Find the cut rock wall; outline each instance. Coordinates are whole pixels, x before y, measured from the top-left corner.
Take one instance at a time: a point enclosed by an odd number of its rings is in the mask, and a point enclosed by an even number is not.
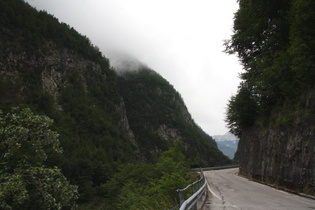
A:
[[[240,161],[240,173],[245,176],[269,183],[278,185],[293,189],[303,190],[309,192],[315,192],[315,121],[314,117],[315,109],[315,89],[313,89],[307,98],[305,110],[307,110],[311,117],[306,118],[304,117],[296,117],[292,122],[285,125],[262,128],[258,126],[254,126],[251,128],[244,131],[239,142],[238,157]]]

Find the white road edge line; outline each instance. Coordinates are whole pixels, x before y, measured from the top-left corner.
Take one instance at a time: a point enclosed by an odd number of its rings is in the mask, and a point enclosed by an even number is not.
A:
[[[207,185],[208,189],[211,193],[212,194],[221,201],[223,200],[219,197],[221,196],[219,196],[212,191],[207,181]]]

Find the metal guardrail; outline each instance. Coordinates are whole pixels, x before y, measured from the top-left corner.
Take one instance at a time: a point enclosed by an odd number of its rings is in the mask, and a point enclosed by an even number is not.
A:
[[[210,167],[202,168],[204,171],[213,170],[230,169],[228,168],[237,168],[240,166],[237,164],[233,165],[220,166]],[[195,171],[199,171],[201,169],[192,169]]]
[[[178,192],[179,196],[179,201],[180,201],[179,205],[178,205],[170,209],[173,210],[177,209],[181,210],[196,209],[196,205],[198,201],[206,191],[207,182],[203,172],[205,170],[216,170],[232,168],[237,168],[240,166],[238,165],[228,165],[224,166],[220,166],[203,168],[196,168],[191,170],[196,171],[200,171],[200,174],[201,178],[193,183],[182,189],[177,189],[176,191]],[[193,194],[187,199],[185,201],[185,197],[184,195],[185,191],[189,190],[190,189],[191,189]]]
[[[203,194],[206,190],[206,185],[207,183],[202,169],[200,169],[200,174],[201,178],[193,183],[182,189],[175,190],[178,192],[179,196],[180,204],[179,203],[180,208],[178,209],[183,210],[188,210],[186,209],[196,208],[197,201],[200,200]],[[184,197],[184,192],[190,189],[191,189],[193,193],[186,201]]]
[[[180,203],[176,206],[171,209],[172,210],[177,209],[181,210],[185,210],[192,209],[192,208],[196,209],[196,205],[199,199],[200,200],[202,196],[206,191],[206,188],[207,182],[203,172],[205,170],[216,170],[233,168],[237,168],[240,166],[238,165],[227,165],[225,166],[221,166],[202,168],[199,169],[197,168],[191,170],[196,171],[200,171],[200,174],[201,178],[193,183],[182,189],[179,189],[175,190],[177,191],[179,195],[179,199]],[[193,193],[189,198],[185,200],[184,193],[186,191],[190,189],[191,188]]]

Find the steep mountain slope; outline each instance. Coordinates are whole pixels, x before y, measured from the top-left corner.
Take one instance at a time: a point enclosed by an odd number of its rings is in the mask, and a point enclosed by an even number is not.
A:
[[[192,119],[179,93],[163,78],[155,72],[145,67],[143,67],[137,70],[121,73],[120,80],[120,84],[122,95],[125,101],[127,116],[130,122],[130,126],[134,133],[142,154],[149,160],[153,160],[164,150],[175,143],[176,139],[183,141],[186,155],[193,160],[193,163],[199,165],[214,165],[225,164],[229,162],[225,156],[218,150],[215,141],[198,127]]]
[[[179,139],[184,142],[186,154],[198,164],[211,165],[227,162],[227,158],[219,152],[214,143],[209,143],[209,137],[201,129],[197,129],[179,96],[164,79],[151,72],[137,75],[142,77],[141,82],[132,79],[132,74],[120,78],[109,64],[109,60],[85,37],[66,24],[60,23],[57,19],[43,11],[39,12],[20,0],[0,1],[0,110],[8,111],[13,106],[29,107],[36,113],[45,114],[54,120],[54,129],[60,134],[59,138],[64,151],[61,155],[52,154],[46,164],[52,166],[58,165],[62,170],[63,174],[74,184],[79,186],[80,197],[79,202],[83,203],[96,201],[105,197],[107,192],[102,191],[101,185],[107,182],[113,175],[121,163],[132,162],[155,161],[157,156],[171,146],[173,141]]]
[[[0,1],[0,19],[1,23],[0,34],[0,48],[1,52],[0,63],[0,108],[6,112],[12,106],[28,106],[38,113],[47,115],[54,120],[54,128],[60,135],[59,139],[64,150],[63,154],[49,159],[47,165],[59,165],[65,175],[74,184],[79,185],[80,202],[85,202],[97,197],[96,187],[107,181],[117,166],[116,162],[134,161],[138,154],[128,127],[128,122],[124,113],[123,100],[119,94],[116,73],[109,67],[109,62],[87,39],[65,24],[60,24],[57,19],[43,12],[38,12],[24,2],[16,0]]]

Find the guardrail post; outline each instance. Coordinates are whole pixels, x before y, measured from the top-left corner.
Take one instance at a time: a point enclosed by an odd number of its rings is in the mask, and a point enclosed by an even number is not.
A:
[[[200,189],[205,181],[205,178],[204,177],[200,180],[199,185],[199,189]],[[202,201],[202,200],[203,199],[201,195],[200,198],[197,200]]]
[[[192,195],[199,189],[198,184],[199,186],[199,180],[198,182],[191,185],[192,191]],[[197,205],[196,204],[190,209],[194,210],[197,210]]]
[[[181,206],[185,200],[183,192],[181,190],[177,190],[177,191],[179,195],[179,206]]]

